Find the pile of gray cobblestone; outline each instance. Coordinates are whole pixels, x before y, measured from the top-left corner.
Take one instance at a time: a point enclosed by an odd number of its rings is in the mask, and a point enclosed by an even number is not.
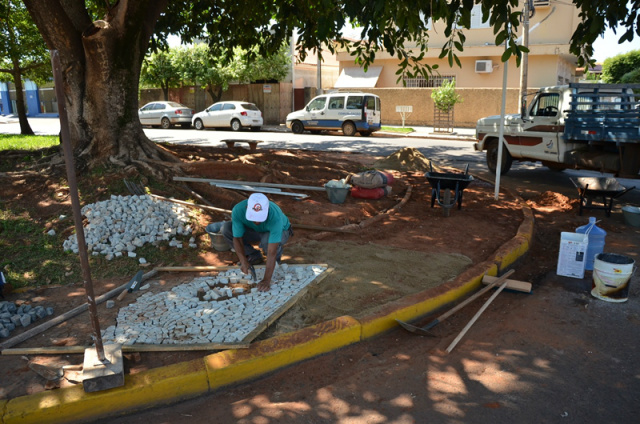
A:
[[[149,243],[155,243],[168,240],[170,247],[183,248],[183,242],[179,236],[189,236],[192,232],[192,228],[189,224],[191,219],[187,208],[173,203],[155,199],[148,195],[136,196],[119,196],[113,195],[108,200],[86,205],[82,209],[82,214],[87,218],[88,222],[84,229],[86,243],[89,251],[94,255],[105,255],[107,260],[123,256],[136,257],[135,249]],[[78,253],[77,237],[73,233],[63,244],[64,250]],[[188,241],[188,247],[196,248],[195,240],[192,236]]]
[[[38,320],[51,315],[55,312],[52,307],[36,306],[34,307],[28,304],[18,305],[12,302],[6,301],[0,301],[0,338],[7,338],[17,327],[26,327]]]
[[[247,336],[292,298],[324,272],[327,268],[317,265],[302,266],[282,264],[273,276],[270,290],[263,292],[257,290],[257,282],[250,280],[238,269],[233,269],[222,272],[215,276],[198,277],[190,282],[175,287],[170,291],[155,293],[148,292],[138,297],[136,302],[120,309],[117,318],[117,324],[103,331],[103,341],[122,344],[176,344],[209,343],[236,343],[244,341]],[[264,267],[255,270],[259,281],[264,274]]]

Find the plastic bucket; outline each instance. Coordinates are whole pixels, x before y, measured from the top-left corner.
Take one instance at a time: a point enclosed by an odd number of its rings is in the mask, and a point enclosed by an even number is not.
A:
[[[623,206],[622,210],[625,222],[629,225],[635,227],[640,227],[640,207],[630,206]]]
[[[345,202],[346,198],[349,193],[351,186],[349,185],[345,187],[330,187],[325,184],[325,188],[330,202],[336,204],[341,204]]]
[[[610,253],[599,253],[594,260],[593,281],[591,294],[596,298],[611,302],[624,302],[628,300],[629,282],[635,270],[635,262],[632,258],[622,255]]]

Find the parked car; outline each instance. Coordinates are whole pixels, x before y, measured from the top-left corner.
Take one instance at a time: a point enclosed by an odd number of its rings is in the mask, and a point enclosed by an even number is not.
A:
[[[353,136],[358,132],[363,136],[369,136],[373,132],[380,130],[381,126],[381,107],[380,98],[374,94],[355,92],[338,92],[314,97],[304,109],[290,113],[286,119],[286,126],[291,129],[293,133],[300,134],[307,130],[315,133],[324,130],[341,130],[345,136]]]
[[[190,128],[193,115],[195,111],[177,102],[165,101],[158,101],[145,104],[138,112],[140,121],[142,125],[159,126],[164,129],[172,128],[174,124],[179,124],[184,128]]]
[[[259,131],[263,123],[262,113],[256,105],[252,103],[236,101],[222,101],[214,104],[203,111],[195,114],[192,121],[195,128],[199,130],[207,128],[230,128],[234,131],[238,131],[244,127],[248,127],[255,131]]]

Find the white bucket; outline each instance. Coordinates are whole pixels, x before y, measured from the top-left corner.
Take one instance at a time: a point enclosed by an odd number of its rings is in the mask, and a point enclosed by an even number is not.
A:
[[[629,282],[631,277],[635,271],[635,262],[632,258],[622,255],[610,253],[601,253],[595,256],[593,274],[593,281],[591,295],[599,299],[611,302],[624,302],[628,300]]]

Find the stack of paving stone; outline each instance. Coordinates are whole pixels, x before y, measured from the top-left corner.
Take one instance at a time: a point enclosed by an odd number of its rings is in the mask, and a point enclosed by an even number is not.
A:
[[[136,257],[135,249],[145,244],[168,241],[170,246],[182,249],[183,243],[176,236],[189,235],[192,231],[188,209],[184,207],[173,203],[155,199],[148,195],[136,196],[118,196],[112,195],[110,199],[92,204],[86,205],[81,209],[88,222],[84,230],[88,250],[94,255],[104,254],[108,260],[125,255],[129,257]],[[68,250],[78,253],[77,237],[73,233],[63,244],[64,250]],[[190,247],[196,248],[195,240],[192,236],[188,242]]]
[[[51,315],[55,312],[52,307],[37,306],[33,307],[30,305],[25,304],[18,306],[15,303],[6,301],[0,301],[0,338],[4,338],[9,337],[10,333],[18,327],[26,327],[38,320]]]
[[[314,265],[302,266],[287,266],[283,264],[274,274],[270,290],[266,292],[257,291],[257,282],[249,280],[237,269],[222,272],[215,276],[198,277],[190,282],[174,287],[171,291],[154,294],[146,293],[137,298],[136,302],[120,309],[117,319],[117,324],[106,329],[103,333],[104,343],[135,344],[165,344],[236,343],[241,342],[256,328],[265,321],[290,299],[326,271],[326,267]],[[264,267],[256,270],[259,281],[264,274]],[[199,300],[198,293],[205,292],[204,300]]]

